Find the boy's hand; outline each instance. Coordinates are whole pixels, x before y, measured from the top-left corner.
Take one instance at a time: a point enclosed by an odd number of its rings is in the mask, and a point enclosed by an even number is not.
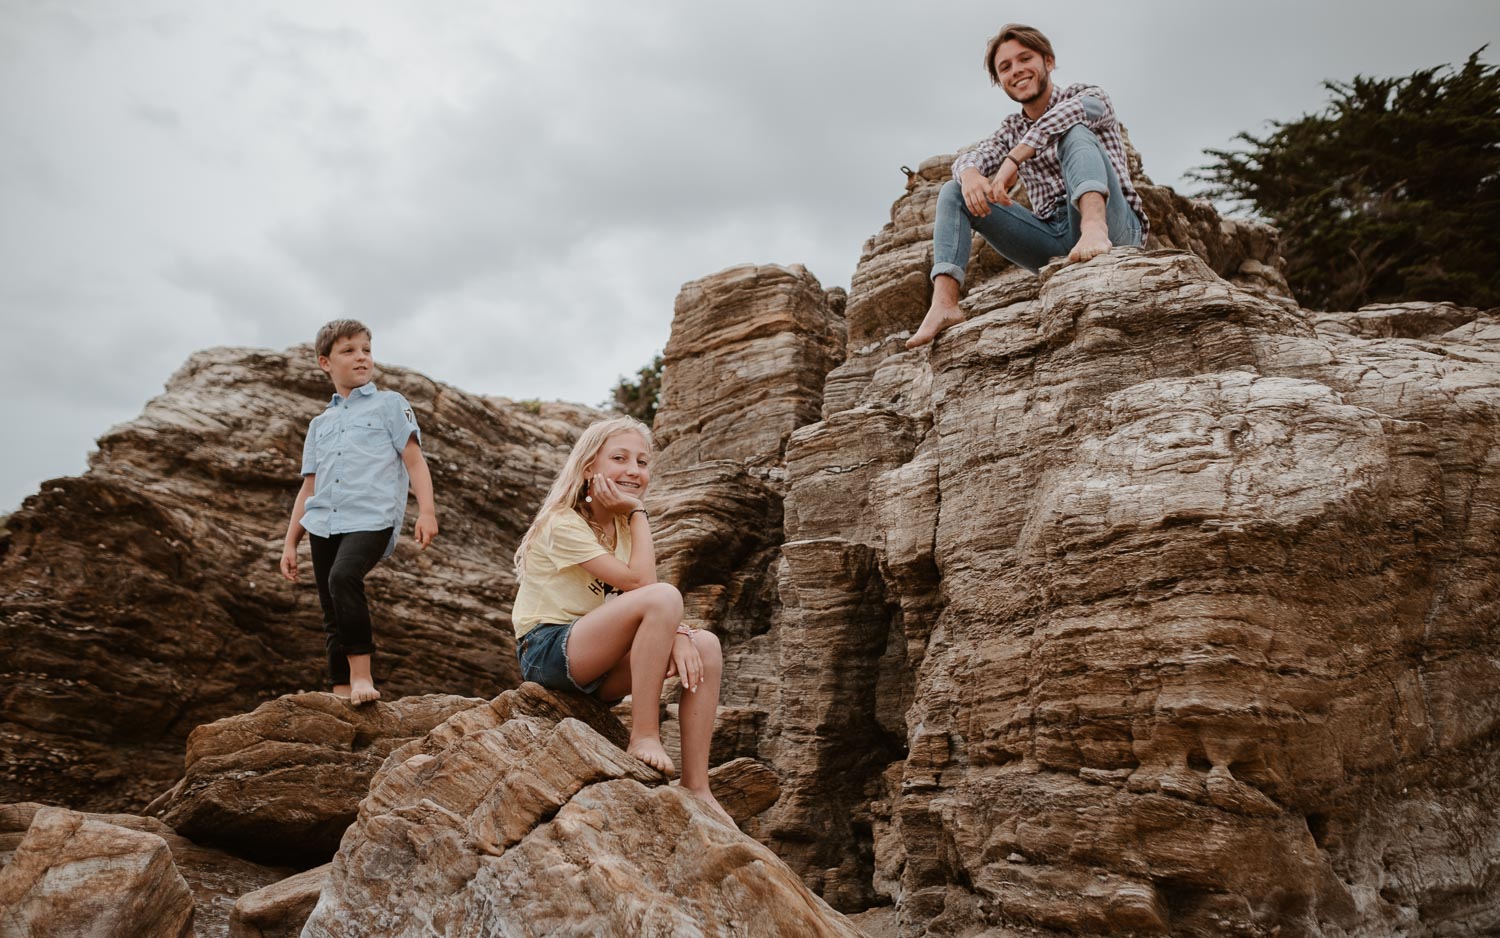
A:
[[[435,515],[422,514],[418,516],[414,529],[413,536],[420,549],[424,550],[438,533],[438,523]]]
[[[285,545],[280,564],[280,571],[287,580],[297,582],[299,577],[296,545]]]

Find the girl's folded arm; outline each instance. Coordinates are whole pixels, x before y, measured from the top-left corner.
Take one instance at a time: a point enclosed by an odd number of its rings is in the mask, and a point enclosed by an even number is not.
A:
[[[655,569],[639,571],[610,554],[603,554],[580,564],[590,575],[618,589],[628,592],[657,582]]]

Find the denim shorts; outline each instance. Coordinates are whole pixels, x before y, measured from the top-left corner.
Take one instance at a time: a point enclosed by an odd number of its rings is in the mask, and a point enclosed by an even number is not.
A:
[[[550,689],[577,691],[586,694],[593,694],[603,682],[604,675],[582,686],[572,679],[566,655],[567,642],[573,623],[560,624],[542,623],[527,631],[518,642],[517,651],[523,680],[539,684]]]

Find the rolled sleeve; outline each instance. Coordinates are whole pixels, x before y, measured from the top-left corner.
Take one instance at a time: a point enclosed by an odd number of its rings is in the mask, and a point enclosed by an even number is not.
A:
[[[422,441],[420,431],[411,406],[402,395],[393,393],[388,397],[386,405],[383,409],[383,418],[394,448],[398,453],[404,450],[409,439],[414,435],[420,447]]]
[[[955,180],[959,179],[963,170],[972,167],[979,171],[982,175],[989,176],[997,169],[1005,154],[1012,149],[1012,134],[1007,126],[1003,126],[997,132],[962,151],[951,166],[952,174]]]

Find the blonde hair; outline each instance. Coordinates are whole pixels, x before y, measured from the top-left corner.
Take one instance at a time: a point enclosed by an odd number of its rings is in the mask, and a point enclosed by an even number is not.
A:
[[[621,416],[596,422],[584,430],[570,452],[561,471],[552,485],[533,521],[523,537],[515,553],[514,562],[518,577],[524,575],[525,558],[535,535],[551,517],[565,510],[581,511],[586,485],[585,468],[593,463],[610,438],[623,432],[634,432],[642,438],[649,454],[654,445],[650,429],[640,421],[628,416]]]

